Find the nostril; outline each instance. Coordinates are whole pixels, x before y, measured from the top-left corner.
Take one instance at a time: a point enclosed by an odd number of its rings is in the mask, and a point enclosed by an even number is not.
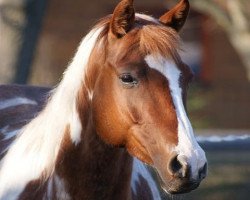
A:
[[[205,163],[205,164],[199,171],[199,179],[204,179],[206,177],[207,171],[207,163]]]
[[[168,165],[168,169],[170,173],[171,174],[178,177],[179,178],[184,178],[188,176],[189,169],[185,158],[179,155],[178,157],[178,155],[174,155],[170,160]]]
[[[176,174],[176,172],[178,172],[182,167],[181,163],[178,161],[177,156],[176,154],[174,157],[173,156],[169,163],[169,170],[172,174]]]

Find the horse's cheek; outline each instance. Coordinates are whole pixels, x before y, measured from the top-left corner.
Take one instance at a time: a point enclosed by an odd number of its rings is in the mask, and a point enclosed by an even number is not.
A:
[[[120,146],[120,145],[124,145],[126,140],[125,135],[126,131],[126,127],[124,123],[121,123],[122,120],[120,119],[121,117],[112,106],[108,106],[103,104],[104,99],[102,99],[102,105],[100,105],[99,99],[101,99],[102,98],[98,98],[98,100],[93,102],[93,122],[97,133],[104,142],[108,144]]]

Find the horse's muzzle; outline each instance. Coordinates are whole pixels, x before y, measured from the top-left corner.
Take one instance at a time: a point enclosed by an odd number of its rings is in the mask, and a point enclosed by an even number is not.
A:
[[[205,162],[204,166],[197,171],[196,178],[192,178],[195,176],[192,176],[191,171],[191,167],[186,161],[184,157],[181,157],[177,155],[173,155],[168,164],[167,168],[168,172],[171,176],[170,180],[165,180],[164,182],[162,178],[161,177],[162,188],[168,193],[173,194],[177,194],[186,193],[191,191],[197,188],[200,184],[202,180],[206,177],[207,171],[207,165]]]
[[[200,185],[200,181],[186,181],[181,183],[177,181],[175,183],[171,183],[169,188],[164,188],[165,191],[167,191],[167,193],[174,194],[180,194],[187,193],[195,189]]]

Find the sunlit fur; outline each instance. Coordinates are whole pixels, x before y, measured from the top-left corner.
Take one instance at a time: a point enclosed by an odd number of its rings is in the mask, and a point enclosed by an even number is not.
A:
[[[10,99],[0,102],[0,110],[1,110],[11,107],[21,105],[34,105],[38,104],[34,101],[26,98],[21,97],[17,97],[17,98]]]

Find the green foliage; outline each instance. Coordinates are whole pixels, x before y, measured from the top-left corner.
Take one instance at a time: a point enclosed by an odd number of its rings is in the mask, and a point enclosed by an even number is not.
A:
[[[194,129],[199,129],[210,128],[214,125],[212,117],[210,116],[209,115],[206,111],[209,107],[209,105],[211,93],[207,88],[198,83],[193,83],[190,88],[188,92],[187,103],[187,107],[190,119]]]

